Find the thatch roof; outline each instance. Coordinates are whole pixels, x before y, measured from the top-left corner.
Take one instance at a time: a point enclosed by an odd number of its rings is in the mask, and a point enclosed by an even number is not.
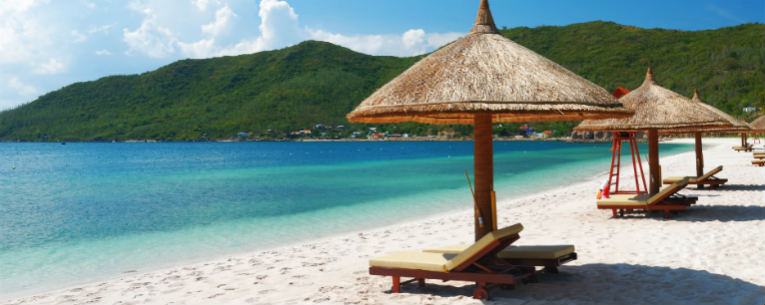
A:
[[[754,130],[759,131],[765,131],[765,115],[763,116],[761,116],[750,123],[750,125]]]
[[[372,94],[346,117],[352,122],[395,122],[410,121],[440,124],[472,124],[474,114],[491,112],[493,122],[572,120],[592,118],[624,117],[632,114],[604,89],[534,52],[500,35],[494,23],[487,0],[482,0],[474,26],[466,36],[426,57]]]
[[[736,119],[725,112],[715,107],[705,103],[700,99],[699,94],[697,89],[694,89],[694,97],[690,100],[704,107],[715,114],[717,116],[725,120],[731,124],[731,126],[722,128],[708,128],[703,131],[703,133],[711,134],[728,133],[736,133],[750,131],[751,129],[750,125],[745,122]],[[666,133],[688,133],[688,130],[683,132],[663,132]]]
[[[651,129],[657,129],[664,132],[701,130],[709,128],[726,128],[733,125],[723,118],[717,115],[706,107],[683,96],[660,86],[655,81],[650,67],[642,85],[619,99],[626,107],[635,111],[635,115],[630,118],[598,120],[585,120],[573,130],[580,131],[639,131]]]

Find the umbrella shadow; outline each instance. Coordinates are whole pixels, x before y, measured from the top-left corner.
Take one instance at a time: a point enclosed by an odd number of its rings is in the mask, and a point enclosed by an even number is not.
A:
[[[696,205],[673,214],[671,218],[663,218],[663,211],[652,211],[648,212],[642,211],[636,211],[614,220],[625,219],[653,219],[665,221],[690,221],[695,222],[718,221],[724,222],[737,221],[741,222],[746,221],[765,220],[765,207],[759,206],[754,206],[732,205],[728,206],[714,205]]]
[[[729,206],[713,205],[709,206],[702,205],[698,206],[695,206],[681,212],[675,217],[667,220],[692,221],[720,221],[724,222],[735,221],[755,221],[765,219],[765,207],[759,206],[753,206],[733,205]]]
[[[712,190],[717,191],[765,191],[765,185],[755,184],[727,184],[721,187],[717,188],[710,189]]]
[[[559,274],[539,273],[539,282],[518,285],[513,289],[504,289],[496,288],[490,291],[491,300],[482,300],[486,304],[669,304],[763,304],[765,300],[765,287],[739,279],[702,270],[626,264],[588,264],[579,266],[562,266]],[[416,282],[401,286],[402,300],[409,298],[404,295],[424,297],[434,296],[446,298],[470,298],[476,286],[471,283],[457,282],[444,283],[429,279],[425,287],[419,287]]]
[[[527,304],[703,304],[765,304],[765,287],[725,275],[717,274],[702,270],[626,264],[587,264],[579,266],[565,266],[560,268],[561,274],[540,274],[540,282],[522,286],[514,290],[497,292],[491,295],[496,299],[484,302],[490,304],[522,303]]]

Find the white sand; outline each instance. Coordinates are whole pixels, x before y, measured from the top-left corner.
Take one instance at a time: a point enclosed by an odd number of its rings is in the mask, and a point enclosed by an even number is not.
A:
[[[704,139],[706,170],[722,165],[726,168],[717,176],[728,178],[730,182],[719,190],[697,190],[692,185],[680,193],[699,196],[699,203],[667,221],[659,215],[611,220],[611,210],[596,210],[594,195],[606,174],[541,194],[499,203],[500,226],[521,222],[525,227],[517,244],[575,244],[580,258],[562,267],[560,274],[541,274],[539,283],[520,285],[514,290],[493,290],[491,303],[518,304],[765,304],[765,168],[751,166],[751,153],[736,153],[729,148],[738,143],[739,139]],[[93,303],[128,304],[241,304],[482,304],[471,298],[473,287],[470,283],[430,281],[424,289],[414,284],[404,285],[400,294],[390,293],[390,277],[370,276],[367,271],[369,258],[400,250],[414,250],[446,244],[470,242],[473,238],[471,209],[363,232],[355,232],[282,248],[139,274],[124,274],[114,279],[7,301],[11,304],[70,304]],[[661,159],[664,175],[689,175],[696,173],[693,152]],[[693,140],[674,140],[689,143]]]

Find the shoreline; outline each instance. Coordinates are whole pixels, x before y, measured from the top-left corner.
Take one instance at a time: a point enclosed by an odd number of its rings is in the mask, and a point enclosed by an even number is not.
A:
[[[388,138],[380,139],[358,138],[322,139],[305,138],[303,139],[279,139],[257,140],[221,140],[199,141],[173,141],[151,140],[100,141],[64,141],[64,143],[96,143],[100,144],[117,143],[200,143],[255,143],[259,142],[268,143],[295,142],[295,143],[304,142],[463,142],[474,141],[469,137],[462,138],[418,137],[410,137],[408,138]],[[572,139],[569,135],[569,137],[529,138],[499,137],[492,138],[496,142],[524,142],[555,141],[575,143],[611,143],[611,139],[603,140]],[[693,136],[661,136],[659,142],[670,142],[674,140],[693,139]],[[22,143],[59,144],[63,141],[0,141],[0,143]],[[726,136],[704,136],[704,139],[739,139],[739,135],[728,135]],[[640,138],[636,140],[641,143],[648,141],[644,138]]]
[[[46,303],[81,303],[89,300],[112,303],[122,300],[128,300],[130,295],[140,303],[176,302],[183,303],[196,303],[200,301],[198,294],[218,295],[205,301],[216,303],[341,303],[356,299],[365,304],[392,303],[421,303],[420,298],[436,299],[436,303],[475,303],[468,299],[453,295],[454,284],[445,283],[443,290],[448,296],[434,296],[430,293],[409,289],[411,293],[394,295],[385,293],[389,279],[365,275],[366,261],[369,257],[394,251],[420,248],[426,245],[433,245],[434,241],[426,237],[440,236],[435,243],[446,243],[472,239],[472,208],[447,211],[417,220],[357,231],[335,234],[314,240],[304,241],[238,254],[223,255],[219,258],[199,262],[174,264],[170,267],[120,274],[102,281],[92,282],[15,298],[9,304]],[[515,217],[515,214],[528,216],[546,208],[555,210],[556,205],[548,203],[551,198],[567,198],[579,202],[589,202],[575,218],[595,216],[596,222],[603,218],[603,225],[619,225],[620,220],[605,221],[610,212],[593,208],[594,194],[604,175],[600,171],[587,179],[539,193],[530,194],[510,199],[500,199],[498,205],[499,223],[505,225],[522,221],[526,227],[519,243],[526,244],[530,241],[542,243],[568,243],[565,226],[544,228],[530,217]],[[681,163],[683,168],[691,168],[693,150],[660,158],[666,173]],[[709,159],[728,149],[729,139],[706,141],[715,143],[704,149],[708,171],[716,162]],[[129,292],[134,283],[150,283],[143,286],[158,286],[170,295],[154,294],[137,285],[134,293]],[[173,285],[181,283],[192,288],[189,292],[197,297],[184,297],[174,292]],[[330,255],[338,249],[351,250],[344,253],[359,253],[357,257],[341,259]],[[335,280],[342,282],[349,287],[328,289]],[[183,276],[165,281],[165,279],[190,270],[191,279]],[[224,276],[212,285],[206,280],[220,273]],[[540,221],[550,223],[550,215],[536,214]],[[331,291],[349,289],[347,298]],[[733,178],[735,171],[730,169],[723,172],[725,177]],[[580,254],[585,263],[590,251],[581,250]],[[289,257],[304,261],[296,266],[289,262]],[[587,238],[574,243],[579,252],[583,243]],[[634,222],[657,222],[652,217]],[[672,141],[685,144],[692,143],[692,139]],[[326,277],[316,278],[315,272],[327,273]],[[396,231],[410,238],[395,238]],[[240,276],[226,272],[236,268]],[[363,278],[363,283],[354,283],[353,278]],[[765,228],[765,221],[759,220],[758,227]],[[362,289],[363,293],[357,297],[355,289]],[[412,235],[412,232],[423,232],[425,236]],[[759,176],[758,184],[762,184],[765,179]],[[739,159],[745,160],[744,154],[738,154]],[[237,286],[232,290],[227,290],[226,286]],[[289,274],[294,272],[299,273],[297,278]],[[271,264],[267,264],[267,258],[273,258]],[[755,285],[765,285],[765,279]],[[765,192],[758,190],[760,199]],[[574,269],[568,265],[561,270]],[[503,295],[513,297],[511,291]],[[278,284],[283,280],[290,284]],[[579,265],[579,260],[570,265]],[[317,281],[326,281],[323,286]],[[241,281],[248,281],[253,287]],[[242,293],[249,287],[249,293]]]
[[[136,268],[134,267],[126,268],[118,273],[94,277],[86,280],[78,281],[64,287],[56,286],[46,288],[32,289],[25,290],[24,292],[5,295],[0,295],[0,300],[7,298],[20,298],[62,289],[99,282],[103,282],[117,279],[127,275],[137,275],[161,271],[167,269],[172,269],[180,266],[191,265],[214,260],[222,260],[229,257],[245,255],[257,251],[267,251],[289,246],[295,246],[305,243],[330,239],[340,236],[378,229],[389,226],[397,226],[397,225],[444,217],[451,215],[454,210],[435,213],[414,219],[401,220],[397,223],[392,225],[387,225],[375,226],[362,229],[356,229],[349,231],[332,233],[317,239],[304,239],[291,242],[287,245],[269,246],[265,246],[254,249],[246,249],[230,251],[223,254],[207,256],[200,258],[182,259],[172,262],[166,262],[153,265]],[[514,194],[499,200],[512,202],[533,197],[538,193],[559,191],[560,187],[554,187],[552,188],[543,188],[531,193]],[[599,175],[605,175],[607,169],[603,168],[589,176],[585,180],[589,180]],[[473,209],[466,205],[460,212],[469,212]],[[678,152],[677,154],[681,154],[685,152]],[[128,270],[133,268],[136,270]]]

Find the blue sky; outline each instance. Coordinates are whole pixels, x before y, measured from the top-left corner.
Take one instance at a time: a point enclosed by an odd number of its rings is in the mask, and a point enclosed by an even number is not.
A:
[[[462,35],[470,29],[477,10],[478,0],[115,0],[0,0],[0,111],[34,100],[41,95],[75,82],[93,80],[109,75],[147,72],[180,59],[244,54],[285,47],[309,39],[328,41],[365,53],[379,55],[409,56],[428,52]],[[765,23],[765,0],[642,0],[638,1],[494,0],[490,2],[496,23],[501,27],[560,25],[599,20],[647,28],[665,28],[685,30],[711,29],[751,22]]]

